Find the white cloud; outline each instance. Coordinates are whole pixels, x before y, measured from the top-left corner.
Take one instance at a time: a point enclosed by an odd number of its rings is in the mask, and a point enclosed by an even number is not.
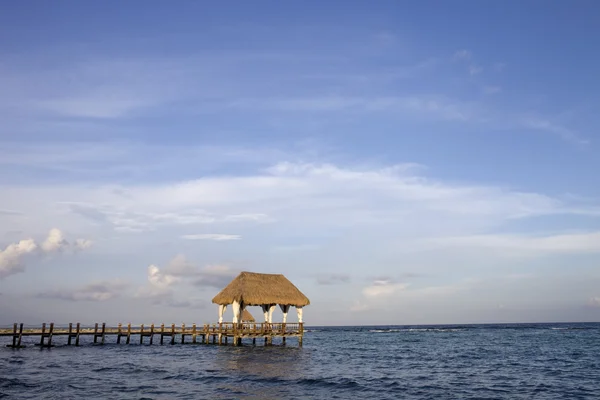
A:
[[[23,257],[27,254],[31,253],[37,249],[37,244],[31,239],[20,240],[18,243],[8,245],[5,249],[0,251],[0,279],[6,278],[7,276],[24,271],[25,267],[23,263]]]
[[[408,284],[402,283],[398,283],[388,280],[376,280],[370,285],[364,288],[362,292],[364,296],[369,297],[379,297],[392,295],[400,291],[406,290],[408,288]]]
[[[226,234],[190,234],[186,235],[182,235],[181,238],[188,240],[203,240],[224,241],[238,240],[242,238],[240,235]]]
[[[409,236],[413,239],[447,236],[466,236],[487,231],[512,220],[538,216],[569,214],[600,217],[600,208],[590,206],[591,202],[568,197],[558,198],[532,192],[522,192],[499,186],[451,183],[430,178],[424,174],[427,170],[409,163],[389,166],[349,166],[326,163],[281,162],[264,169],[240,176],[214,176],[180,182],[128,185],[98,185],[91,189],[77,184],[56,186],[10,187],[11,197],[0,199],[0,205],[10,209],[16,202],[30,210],[31,216],[23,222],[6,221],[5,229],[37,230],[36,222],[68,224],[70,230],[95,230],[104,235],[107,228],[160,234],[159,229],[168,229],[176,238],[184,234],[176,228],[208,224],[221,231],[236,229],[236,235],[247,237],[249,230],[260,235],[296,232],[305,235],[317,229],[327,236],[341,228],[358,233],[368,228],[370,232],[402,240]],[[130,234],[114,240],[115,245],[127,246]],[[272,243],[271,248],[285,246],[290,242]],[[311,240],[310,245],[323,247],[321,241]],[[60,204],[58,209],[48,208],[47,204]],[[256,224],[267,220],[273,223],[268,226]],[[75,246],[84,247],[83,243],[75,242]]]
[[[171,260],[166,267],[162,269],[153,264],[148,267],[147,274],[148,282],[154,287],[160,289],[166,289],[177,284],[187,284],[197,286],[203,286],[221,288],[230,282],[238,272],[225,265],[210,265],[200,268],[189,261],[182,255],[178,255]]]
[[[64,237],[63,234],[59,229],[53,228],[50,231],[46,239],[39,245],[32,239],[26,239],[13,244],[8,245],[4,250],[0,250],[0,280],[8,276],[25,271],[24,257],[28,254],[49,254],[66,250],[76,250],[89,248],[93,242],[85,239],[77,239],[72,246]]]
[[[46,252],[50,252],[61,251],[69,246],[69,244],[64,238],[62,232],[58,229],[54,228],[50,231],[46,240],[42,243],[41,248]]]
[[[161,288],[170,286],[174,284],[179,281],[179,277],[174,276],[170,274],[163,272],[155,265],[150,265],[148,268],[147,278],[151,285]]]
[[[237,272],[231,269],[227,266],[219,265],[210,265],[200,268],[191,263],[182,255],[178,255],[171,260],[165,268],[161,269],[155,265],[150,265],[147,270],[147,277],[149,284],[138,288],[133,297],[150,299],[153,304],[171,307],[193,307],[198,308],[203,307],[204,304],[197,301],[183,300],[176,299],[175,285],[186,285],[196,287],[209,287],[221,289],[230,282]]]

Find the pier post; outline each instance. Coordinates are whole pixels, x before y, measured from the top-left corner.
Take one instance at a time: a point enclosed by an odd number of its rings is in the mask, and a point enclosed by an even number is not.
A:
[[[106,323],[104,323],[102,324],[101,339],[101,344],[104,345],[105,341],[105,333]]]
[[[140,331],[140,345],[144,344],[143,343],[144,331],[144,324],[141,324]]]
[[[40,341],[40,346],[43,347],[44,345],[44,341],[46,329],[46,323],[43,323],[42,326],[42,331]]]
[[[253,344],[255,347],[256,343],[256,339],[254,336],[253,340]]]
[[[16,347],[17,337],[17,323],[14,323],[13,331],[12,344],[12,348],[14,348]]]
[[[94,338],[93,343],[96,344],[97,342],[98,325],[98,323],[95,323],[94,334]]]
[[[164,324],[165,323],[161,324],[161,329],[160,340],[160,344],[163,345],[164,333]]]
[[[126,344],[130,344],[131,330],[131,323],[128,323],[127,336],[126,340]]]
[[[51,347],[52,345],[52,338],[54,327],[54,322],[50,323],[50,327],[48,336],[47,347]]]
[[[197,343],[197,337],[196,328],[196,324],[193,324],[192,329],[192,343],[195,344]]]
[[[174,345],[175,343],[175,324],[172,324],[171,331],[171,343],[169,344]]]
[[[79,346],[80,329],[80,325],[79,321],[76,325],[76,329],[75,344],[77,346]]]
[[[184,344],[185,332],[185,325],[183,322],[182,325],[181,340],[181,344]]]
[[[72,341],[72,323],[69,323],[68,339],[67,344],[70,345],[71,345]]]
[[[119,323],[117,329],[118,327],[117,336],[117,344],[120,344],[122,333],[122,325],[123,324]]]
[[[19,334],[17,343],[17,347],[20,348],[21,348],[21,344],[23,329],[23,323],[20,323],[19,330]]]
[[[149,344],[151,345],[153,344],[154,330],[154,324],[151,324],[150,333],[150,340]]]

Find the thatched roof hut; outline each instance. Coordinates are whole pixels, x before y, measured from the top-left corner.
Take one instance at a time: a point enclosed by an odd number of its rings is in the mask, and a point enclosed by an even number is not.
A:
[[[244,309],[243,313],[242,314],[242,322],[255,322],[255,318],[252,315],[248,310]]]
[[[310,304],[309,299],[294,285],[283,274],[267,274],[247,272],[241,272],[238,276],[231,281],[224,289],[213,298],[212,302],[219,305],[219,321],[222,322],[222,316],[227,306],[231,303],[234,313],[234,322],[238,322],[241,314],[244,310],[246,306],[258,306],[262,307],[265,317],[265,322],[272,322],[272,314],[277,304],[282,308],[285,323],[290,305],[291,306],[297,307],[299,322],[302,322],[302,307]]]

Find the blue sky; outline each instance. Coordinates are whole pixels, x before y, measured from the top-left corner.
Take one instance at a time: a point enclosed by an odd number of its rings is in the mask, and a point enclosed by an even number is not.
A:
[[[19,320],[36,323],[48,318],[58,321],[209,322],[216,319],[216,308],[209,301],[240,270],[286,274],[312,300],[304,319],[313,324],[390,324],[599,320],[600,316],[600,217],[598,105],[600,59],[593,53],[599,32],[594,20],[600,9],[595,2],[333,2],[232,2],[218,6],[205,2],[35,2],[3,4],[0,14],[0,213],[0,325]]]

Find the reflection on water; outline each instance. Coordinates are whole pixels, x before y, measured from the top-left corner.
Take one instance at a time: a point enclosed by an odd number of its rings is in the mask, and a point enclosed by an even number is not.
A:
[[[300,379],[303,377],[302,372],[310,361],[310,355],[311,351],[296,347],[286,346],[272,346],[268,347],[219,347],[215,359],[215,363],[223,369],[233,372],[264,379],[278,379],[282,380],[291,379]]]

